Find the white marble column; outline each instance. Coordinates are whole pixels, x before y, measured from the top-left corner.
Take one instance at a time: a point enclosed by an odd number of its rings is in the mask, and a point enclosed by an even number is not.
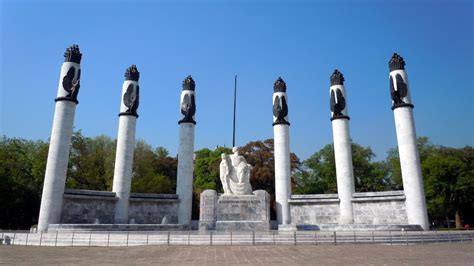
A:
[[[66,61],[62,64],[61,70],[52,129],[48,154],[48,158],[46,168],[38,224],[38,231],[46,231],[49,225],[60,223],[64,190],[65,186],[73,127],[76,105],[78,104],[77,97],[80,86],[80,63],[82,55],[77,45],[73,45],[67,49],[64,56]]]
[[[177,179],[177,183],[176,194],[178,195],[180,202],[178,208],[178,224],[191,225],[193,182],[194,156],[194,147],[195,117],[196,108],[195,97],[195,83],[191,76],[188,76],[183,82],[182,91],[180,101],[180,110],[183,118],[178,122],[179,126],[179,147],[178,156]]]
[[[344,78],[341,72],[335,70],[330,79],[330,99],[331,117],[333,133],[334,149],[336,169],[337,185],[338,194],[340,201],[339,205],[340,209],[339,224],[352,224],[354,221],[353,214],[352,201],[351,203],[352,196],[355,191],[352,159],[351,146],[351,140],[349,132],[349,120],[345,89],[344,84]]]
[[[280,78],[274,83],[273,106],[273,117],[274,139],[274,146],[275,182],[275,191],[276,207],[277,221],[279,225],[289,225],[291,221],[289,206],[288,201],[291,195],[291,175],[290,158],[289,135],[288,108],[285,82]]]
[[[114,174],[112,191],[115,192],[118,199],[115,206],[115,215],[114,222],[117,224],[128,224],[128,211],[130,195],[133,164],[133,160],[135,141],[136,121],[138,117],[137,110],[139,103],[139,72],[134,64],[126,70],[125,76],[125,80],[123,84],[119,118],[119,123]]]
[[[401,170],[406,201],[407,218],[409,224],[418,224],[425,230],[429,230],[429,224],[426,205],[421,168],[417,143],[416,133],[413,115],[413,105],[411,100],[408,79],[405,69],[405,63],[402,57],[395,53],[389,62],[390,74],[389,73],[390,83],[390,93],[392,100],[392,109],[394,114]]]

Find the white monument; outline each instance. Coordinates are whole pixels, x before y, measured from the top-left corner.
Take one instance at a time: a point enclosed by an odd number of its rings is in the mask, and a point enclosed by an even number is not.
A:
[[[392,100],[392,108],[394,115],[397,137],[400,162],[404,191],[406,199],[406,208],[408,223],[420,225],[424,230],[429,230],[429,225],[423,184],[423,180],[417,142],[413,113],[414,106],[411,100],[407,74],[405,71],[405,62],[401,56],[395,53],[389,62],[390,74],[390,93]]]
[[[194,153],[194,134],[196,121],[195,120],[196,105],[195,100],[195,83],[191,76],[189,76],[183,81],[180,105],[182,119],[178,122],[179,126],[179,147],[178,156],[177,179],[177,185],[176,194],[178,195],[180,202],[178,208],[178,224],[191,225],[193,185]]]
[[[250,183],[250,174],[252,169],[251,165],[247,163],[244,157],[238,154],[238,150],[235,146],[232,150],[234,154],[230,155],[222,154],[221,156],[222,160],[220,164],[220,178],[224,191],[224,195],[252,195],[252,189]]]
[[[137,110],[139,103],[139,72],[134,64],[126,70],[125,76],[125,80],[123,84],[119,117],[119,124],[114,174],[112,191],[116,193],[118,200],[115,206],[115,211],[114,220],[116,224],[128,224],[128,211],[130,195],[135,141],[136,121],[138,117]]]
[[[330,79],[330,99],[331,117],[333,133],[334,149],[336,169],[337,185],[337,189],[340,202],[339,207],[340,211],[339,220],[339,224],[352,224],[354,221],[353,215],[352,196],[355,191],[352,159],[351,146],[351,140],[349,132],[349,120],[345,89],[344,84],[344,78],[341,72],[336,69]]]
[[[64,63],[62,64],[57,97],[52,129],[51,135],[44,181],[38,225],[38,231],[43,231],[47,230],[49,224],[56,224],[60,222],[65,185],[70,149],[76,105],[78,104],[77,98],[80,86],[80,62],[82,57],[78,45],[73,45],[67,49],[64,55],[65,59]]]
[[[288,107],[287,103],[286,86],[285,82],[280,77],[274,82],[273,105],[273,117],[274,139],[274,149],[275,181],[275,191],[276,209],[277,221],[279,225],[288,225],[291,223],[290,212],[288,201],[291,195],[291,178],[290,159],[289,136]]]
[[[270,228],[270,197],[267,191],[261,190],[252,191],[250,180],[251,171],[253,167],[247,163],[246,159],[238,153],[238,149],[234,146],[232,155],[221,154],[222,160],[220,164],[220,178],[224,193],[219,195],[215,190],[206,190],[201,193],[199,231],[215,230],[220,231],[268,231]]]

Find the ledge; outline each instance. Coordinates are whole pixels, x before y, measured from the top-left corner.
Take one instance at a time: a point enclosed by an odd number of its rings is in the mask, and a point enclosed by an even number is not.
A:
[[[354,202],[366,202],[387,201],[404,201],[406,198],[403,190],[398,190],[400,191],[393,191],[371,192],[363,192],[353,193],[353,197],[351,201]]]
[[[387,201],[405,201],[405,196],[390,196],[386,197],[370,197],[358,198],[354,198],[350,201],[355,202],[368,202]]]
[[[293,204],[302,204],[319,203],[339,203],[340,200],[338,199],[308,199],[296,200],[290,199],[289,198],[288,203]]]
[[[168,194],[150,193],[131,193],[130,196],[132,198],[138,198],[157,199],[178,199],[178,195],[176,194]]]
[[[296,200],[313,199],[338,199],[338,194],[302,194],[300,195],[291,195],[291,200]]]
[[[397,196],[404,196],[404,191],[402,190],[398,190],[394,191],[390,191],[372,192],[359,192],[353,193],[353,198],[372,197],[378,197]]]
[[[116,193],[115,192],[105,191],[86,190],[78,189],[65,189],[64,195],[69,195],[86,196],[105,197],[115,198],[116,197]]]

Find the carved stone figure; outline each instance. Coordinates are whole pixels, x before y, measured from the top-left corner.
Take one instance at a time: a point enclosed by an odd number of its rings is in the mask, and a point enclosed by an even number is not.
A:
[[[184,116],[182,120],[178,121],[181,123],[186,122],[195,123],[193,117],[195,114],[196,109],[195,102],[195,98],[193,94],[185,94],[183,98],[183,100],[181,104],[181,112]]]
[[[275,98],[273,106],[273,113],[276,118],[274,124],[288,124],[288,121],[285,119],[288,114],[288,107],[285,96],[282,95],[281,97],[277,95]]]
[[[330,106],[331,110],[333,113],[333,118],[343,116],[342,112],[345,108],[346,102],[345,104],[345,99],[341,91],[341,90],[336,88],[336,89],[331,91],[330,100]]]
[[[407,96],[408,89],[407,91],[407,86],[402,77],[399,73],[395,75],[396,88],[395,90],[394,82],[392,76],[390,76],[390,91],[391,97],[393,101],[393,106],[395,106],[406,103],[402,100]]]
[[[62,85],[64,89],[68,94],[63,98],[66,98],[75,101],[77,101],[77,97],[79,92],[80,86],[80,79],[81,71],[79,68],[78,74],[76,79],[75,76],[76,68],[72,65],[67,72],[67,73],[63,78]]]
[[[224,191],[224,195],[248,195],[252,194],[252,189],[250,183],[250,173],[252,169],[251,165],[247,163],[244,157],[238,154],[238,150],[234,146],[232,155],[221,154],[222,160],[220,164],[220,177],[221,181]]]
[[[194,116],[196,112],[196,106],[194,93],[195,87],[195,83],[191,76],[189,75],[183,82],[182,86],[184,95],[182,98],[181,107],[181,113],[184,117],[178,122],[178,124],[185,123],[191,123],[196,124],[195,119],[194,121]],[[184,93],[186,92],[184,91],[190,91],[188,92]]]
[[[126,91],[123,96],[123,100],[124,104],[128,109],[124,112],[131,114],[137,116],[137,110],[139,103],[139,85],[129,84]]]

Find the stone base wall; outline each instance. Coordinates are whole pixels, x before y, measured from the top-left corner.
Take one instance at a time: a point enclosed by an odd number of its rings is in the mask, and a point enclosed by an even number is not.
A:
[[[177,214],[179,201],[177,194],[160,194],[138,193],[131,193],[131,197],[129,203],[129,208],[128,213],[129,219],[129,223],[144,224],[178,224],[178,218]]]
[[[352,201],[354,216],[354,224],[360,224],[381,225],[388,224],[407,224],[407,217],[405,203],[405,197],[403,191],[386,191],[382,192],[354,193]],[[339,200],[337,194],[316,194],[314,195],[293,195],[289,201],[290,205],[291,220],[292,224],[309,224],[313,225],[328,224],[337,224],[339,217]]]
[[[115,205],[118,199],[114,192],[69,189],[66,189],[63,198],[63,203],[61,219],[61,224],[114,224],[114,213]],[[128,218],[129,223],[142,224],[177,224],[177,212],[179,201],[178,196],[174,194],[131,193]]]
[[[114,224],[114,211],[117,200],[114,192],[98,191],[84,190],[66,189],[63,198],[63,203],[61,217],[61,223],[66,224]]]
[[[384,192],[354,193],[352,201],[354,216],[354,224],[408,224],[405,202],[405,196],[403,191],[388,191]]]
[[[337,194],[314,194],[312,195],[292,195],[289,201],[290,208],[291,222],[293,224],[329,224],[338,223],[339,213],[339,199]]]
[[[254,191],[252,195],[236,195],[232,196],[226,195],[217,195],[216,191],[212,190],[206,190],[201,194],[200,209],[200,215],[199,230],[204,231],[210,230],[225,231],[261,231],[270,229],[270,214],[269,210],[270,200],[269,195],[266,191],[260,190]]]

